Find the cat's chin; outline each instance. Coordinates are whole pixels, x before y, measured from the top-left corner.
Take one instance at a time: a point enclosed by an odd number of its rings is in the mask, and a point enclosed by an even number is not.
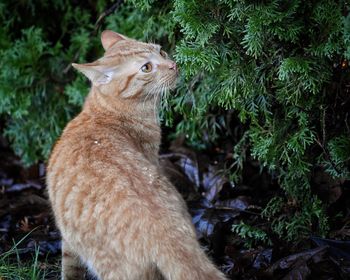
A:
[[[174,90],[175,90],[177,86],[177,78],[176,78],[167,86],[167,90],[171,90],[169,91]]]

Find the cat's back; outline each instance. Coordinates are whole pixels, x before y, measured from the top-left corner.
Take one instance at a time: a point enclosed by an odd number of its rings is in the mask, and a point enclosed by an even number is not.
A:
[[[119,209],[129,208],[133,204],[139,204],[137,190],[132,186],[139,186],[145,177],[142,173],[142,168],[135,169],[135,165],[145,164],[145,159],[129,144],[122,125],[118,124],[118,119],[111,123],[103,118],[93,117],[82,112],[66,126],[62,135],[56,144],[49,160],[47,175],[48,191],[59,227],[70,231],[79,225],[79,229],[84,224],[88,227],[95,228],[100,219],[110,220],[111,210],[115,212]],[[108,222],[98,228],[108,228]]]
[[[83,112],[68,123],[60,138],[56,143],[51,154],[48,164],[47,171],[47,179],[49,195],[53,199],[63,192],[73,192],[75,187],[79,185],[80,190],[91,188],[95,185],[101,185],[109,178],[115,177],[119,167],[130,164],[130,158],[128,159],[127,154],[135,156],[137,155],[131,152],[132,149],[121,132],[117,120],[112,123],[102,118],[91,116]]]
[[[106,193],[109,191],[115,191],[117,186],[129,192],[137,191],[138,186],[145,183],[146,178],[149,182],[149,173],[157,173],[157,164],[153,164],[145,151],[146,141],[138,138],[131,120],[127,121],[123,118],[104,116],[103,114],[95,115],[88,114],[83,111],[78,116],[68,123],[61,136],[54,147],[49,160],[47,170],[47,181],[49,194],[54,203],[61,193],[74,193],[75,189],[79,189],[80,192],[102,191]],[[150,155],[157,156],[157,150],[152,148],[153,142],[150,146]]]
[[[93,163],[100,162],[111,163],[112,159],[119,155],[119,159],[123,158],[123,154],[127,153],[130,148],[127,140],[121,131],[123,128],[119,125],[118,120],[108,121],[107,118],[92,116],[83,112],[68,123],[59,139],[56,143],[52,151],[48,164],[48,173],[49,177],[67,175],[71,171],[83,167],[92,167]]]

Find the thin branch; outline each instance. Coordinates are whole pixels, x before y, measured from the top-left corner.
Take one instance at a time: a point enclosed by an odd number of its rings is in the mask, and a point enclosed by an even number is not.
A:
[[[321,120],[322,136],[322,146],[324,146],[326,142],[326,133],[325,126],[326,128],[325,122],[326,112],[326,108],[323,108],[323,106],[321,106]]]
[[[95,24],[94,31],[93,29],[93,33],[95,36],[97,32],[101,25],[104,18],[111,14],[123,4],[124,0],[117,0],[110,8],[106,10],[100,15]]]

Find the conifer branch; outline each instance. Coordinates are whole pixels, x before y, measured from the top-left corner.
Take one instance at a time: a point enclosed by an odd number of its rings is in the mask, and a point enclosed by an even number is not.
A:
[[[333,168],[337,173],[338,175],[342,174],[340,170],[338,168],[335,162],[333,161],[331,156],[327,148],[323,145],[319,139],[314,140],[316,141],[316,142],[321,148],[326,157],[326,158],[329,162]]]
[[[90,33],[90,37],[94,37],[97,33],[102,23],[105,18],[106,17],[111,14],[116,10],[123,4],[124,0],[117,0],[111,7],[107,9],[102,13],[101,13],[96,22],[93,29]],[[75,54],[71,62],[67,65],[63,71],[64,75],[65,74],[70,70],[72,66],[71,64],[76,61],[79,57],[81,50],[81,46]]]

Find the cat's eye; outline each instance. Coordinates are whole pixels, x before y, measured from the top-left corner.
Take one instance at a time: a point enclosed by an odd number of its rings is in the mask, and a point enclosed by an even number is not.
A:
[[[160,49],[160,54],[163,58],[167,58],[167,53],[165,51],[161,50]]]
[[[146,73],[150,73],[152,71],[152,67],[153,68],[151,63],[149,62],[145,64],[141,67],[141,71]]]

